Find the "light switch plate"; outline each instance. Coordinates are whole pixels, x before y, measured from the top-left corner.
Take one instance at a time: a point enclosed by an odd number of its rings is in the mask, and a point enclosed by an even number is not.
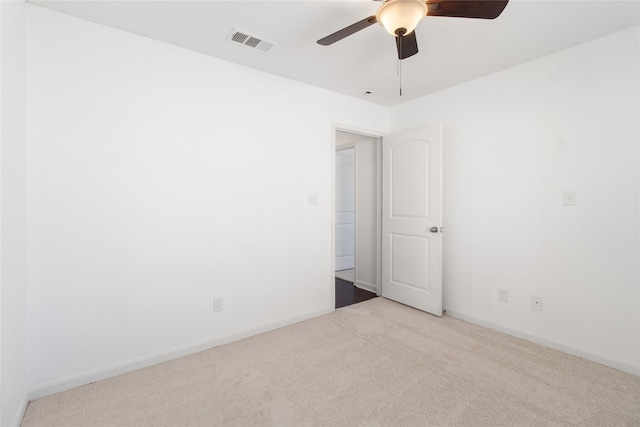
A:
[[[564,206],[576,206],[577,204],[577,196],[576,191],[572,190],[565,190],[563,193],[563,198]]]
[[[213,311],[216,312],[222,311],[224,306],[223,303],[223,298],[221,297],[215,297],[213,303]]]

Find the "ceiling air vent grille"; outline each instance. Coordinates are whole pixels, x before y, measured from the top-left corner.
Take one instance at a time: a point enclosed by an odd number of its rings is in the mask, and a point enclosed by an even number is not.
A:
[[[234,29],[227,38],[226,40],[234,44],[238,44],[251,49],[258,50],[265,53],[275,46],[275,43],[254,35],[242,30]]]
[[[249,36],[240,32],[234,32],[232,35],[231,40],[238,43],[244,43],[249,37]]]

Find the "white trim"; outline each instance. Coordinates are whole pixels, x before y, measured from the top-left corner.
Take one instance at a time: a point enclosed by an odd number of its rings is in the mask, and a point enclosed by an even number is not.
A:
[[[447,309],[445,313],[452,317],[466,321],[503,333],[519,338],[553,349],[575,356],[603,365],[640,377],[640,366],[635,366],[626,362],[622,361],[582,348],[569,345],[520,330],[501,325],[493,322]]]
[[[377,234],[376,239],[377,251],[376,290],[377,296],[382,296],[382,149],[383,137],[379,136],[377,139],[376,150],[376,157],[377,167],[376,173],[377,181],[376,185],[377,197],[377,204],[376,208],[377,220]]]
[[[377,293],[377,286],[368,282],[360,280],[357,280],[355,284],[356,287],[369,291],[373,293]]]
[[[174,359],[206,350],[283,327],[306,320],[334,312],[334,302],[330,307],[309,312],[303,314],[277,320],[255,327],[249,328],[218,337],[193,343],[123,362],[42,384],[31,389],[29,393],[29,400],[32,400],[112,377]]]
[[[359,183],[358,174],[358,153],[357,144],[354,142],[353,151],[354,172],[353,176],[354,182],[353,203],[354,201],[354,231],[353,236],[354,242],[354,282],[358,284],[358,265],[357,260],[359,249],[359,232],[358,234],[359,229],[358,212],[359,214],[358,197],[358,181]]]
[[[25,398],[23,400],[15,414],[13,422],[11,426],[19,427],[21,424],[25,414],[29,401]]]
[[[331,183],[331,215],[330,230],[329,232],[331,241],[330,266],[330,279],[329,283],[331,299],[330,303],[335,307],[335,282],[336,260],[336,243],[335,239],[336,217],[336,190],[335,192],[336,181],[335,177],[336,173],[336,134],[337,130],[336,123],[332,124],[331,142],[330,146],[331,152],[330,158],[331,166],[331,171],[330,175]]]
[[[388,134],[386,133],[360,128],[342,124],[336,123],[332,123],[334,142],[335,140],[335,135],[336,131],[340,131],[353,134],[371,137],[376,138],[381,138]]]

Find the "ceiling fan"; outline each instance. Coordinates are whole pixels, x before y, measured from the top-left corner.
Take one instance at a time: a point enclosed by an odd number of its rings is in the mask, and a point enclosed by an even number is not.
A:
[[[507,5],[508,0],[386,0],[377,11],[377,13],[342,29],[317,41],[319,45],[328,46],[376,23],[380,23],[396,40],[399,60],[405,59],[418,53],[417,39],[414,31],[419,22],[426,16],[443,16],[465,18],[494,19],[498,17]]]

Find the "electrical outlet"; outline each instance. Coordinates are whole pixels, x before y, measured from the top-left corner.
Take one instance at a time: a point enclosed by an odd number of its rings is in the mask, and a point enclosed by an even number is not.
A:
[[[503,302],[508,302],[508,290],[499,288],[498,291],[498,301]]]
[[[542,311],[543,311],[543,299],[542,297],[532,296],[531,299],[531,308],[535,310]]]
[[[213,310],[214,312],[218,312],[223,310],[223,298],[221,297],[215,297],[213,301]]]

